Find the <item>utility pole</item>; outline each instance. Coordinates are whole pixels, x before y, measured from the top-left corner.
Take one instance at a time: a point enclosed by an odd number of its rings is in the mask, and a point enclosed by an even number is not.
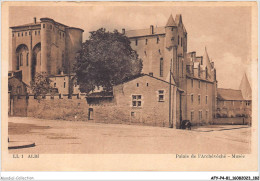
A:
[[[169,128],[173,128],[173,127],[171,119],[171,84],[172,70],[172,58],[171,60],[170,69],[170,73],[169,88]]]

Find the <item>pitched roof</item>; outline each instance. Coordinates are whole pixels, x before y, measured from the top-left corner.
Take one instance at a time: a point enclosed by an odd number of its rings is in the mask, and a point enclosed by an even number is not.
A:
[[[241,81],[239,89],[241,90],[243,98],[246,100],[252,100],[252,92],[250,84],[247,77],[246,73],[245,73]]]
[[[137,37],[150,35],[152,34],[150,32],[150,28],[146,29],[132,30],[126,31],[125,35],[128,37]],[[165,27],[154,27],[154,34],[151,35],[153,35],[161,34],[165,34]]]
[[[171,14],[167,22],[166,27],[172,26],[176,26],[176,24],[173,18],[172,14]]]
[[[182,18],[181,14],[176,14],[176,16],[175,21],[178,26],[179,24],[182,20]]]
[[[241,90],[227,89],[221,88],[217,88],[217,96],[219,100],[238,100],[240,101],[245,99],[243,98]]]

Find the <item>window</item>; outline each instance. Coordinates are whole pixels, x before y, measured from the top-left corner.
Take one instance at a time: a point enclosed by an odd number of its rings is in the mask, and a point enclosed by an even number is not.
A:
[[[157,45],[159,42],[159,37],[157,37]]]
[[[18,86],[17,89],[17,93],[19,96],[22,92],[22,90],[21,86]]]
[[[139,87],[139,83],[135,84],[138,86],[136,87]]]
[[[208,101],[208,96],[207,95],[205,100],[207,105]]]
[[[148,39],[146,39],[145,43],[147,46],[148,40]]]
[[[135,43],[136,47],[138,44],[138,40],[136,38]]]
[[[66,82],[64,82],[64,89],[66,86]]]
[[[175,29],[172,27],[171,30],[172,31]]]
[[[200,90],[200,81],[198,81],[198,87]]]
[[[142,96],[140,95],[132,95],[132,106],[135,107],[141,107],[142,105]]]
[[[23,32],[22,31],[21,36],[23,36]]]
[[[191,86],[193,89],[193,79],[191,79]]]
[[[40,35],[40,31],[38,31],[38,35]]]
[[[191,94],[191,102],[193,105],[194,98],[193,94]]]
[[[181,36],[181,47],[182,45],[183,40]]]
[[[160,102],[164,102],[164,90],[159,90],[158,93],[158,97],[159,97],[158,101]]]
[[[35,31],[35,35],[37,35],[37,31]]]
[[[54,83],[54,87],[56,88],[56,83]]]
[[[27,32],[25,32],[25,36],[27,36]]]
[[[21,52],[20,57],[20,66],[23,66],[23,56]]]
[[[191,121],[193,121],[194,117],[194,113],[195,112],[191,111]]]
[[[18,33],[18,38],[20,35],[20,33]]]
[[[45,24],[43,24],[43,28],[45,28]]]
[[[147,88],[149,85],[149,83],[147,83]]]
[[[61,31],[60,33],[60,39],[61,37]]]
[[[29,30],[29,35],[31,35],[31,32]]]
[[[160,58],[160,77],[163,77],[163,58]]]
[[[202,111],[199,111],[199,120],[202,120]]]
[[[201,100],[201,98],[199,94],[198,96],[198,104],[200,104]]]
[[[26,64],[28,67],[29,61],[29,53],[27,53],[26,56]]]

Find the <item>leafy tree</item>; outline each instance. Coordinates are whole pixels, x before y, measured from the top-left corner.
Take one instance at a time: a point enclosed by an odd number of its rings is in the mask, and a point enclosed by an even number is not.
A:
[[[94,90],[95,86],[101,86],[107,91],[111,90],[113,85],[121,83],[125,80],[137,75],[140,74],[143,66],[142,61],[138,56],[138,54],[132,49],[130,45],[130,41],[127,37],[120,33],[115,29],[114,32],[110,32],[103,28],[96,31],[90,32],[89,40],[86,40],[83,44],[82,48],[77,57],[76,63],[74,67],[79,85],[82,92],[87,92]]]
[[[52,86],[51,85],[51,81],[47,75],[43,73],[36,73],[34,78],[30,83],[32,93],[36,96],[39,101],[40,101],[42,95],[46,95],[48,93],[54,94],[54,90]]]

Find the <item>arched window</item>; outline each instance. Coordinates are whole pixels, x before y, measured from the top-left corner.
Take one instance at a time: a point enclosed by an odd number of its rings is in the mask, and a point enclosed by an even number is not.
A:
[[[28,67],[29,61],[29,53],[27,53],[26,58],[26,64]]]
[[[163,77],[163,58],[160,58],[160,77]]]

